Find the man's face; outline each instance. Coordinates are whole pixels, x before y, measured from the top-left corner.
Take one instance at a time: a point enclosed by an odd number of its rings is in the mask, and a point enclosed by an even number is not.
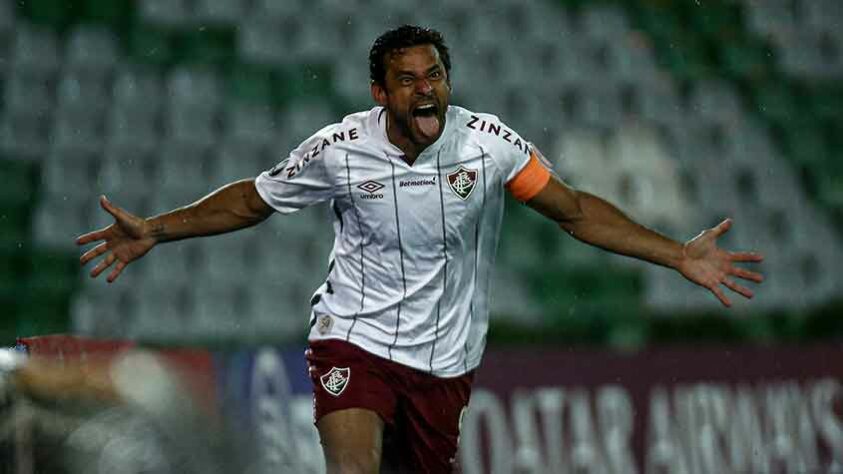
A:
[[[440,136],[445,125],[445,114],[448,106],[451,89],[445,68],[434,45],[428,44],[393,50],[384,57],[386,71],[384,87],[376,83],[372,85],[372,94],[377,103],[387,108],[389,116],[398,132],[415,144],[425,146],[431,144]]]

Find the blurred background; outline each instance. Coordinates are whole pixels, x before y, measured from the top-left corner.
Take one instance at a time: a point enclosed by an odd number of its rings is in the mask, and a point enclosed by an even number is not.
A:
[[[96,202],[101,192],[131,212],[147,216],[189,203],[220,185],[270,168],[313,131],[372,105],[368,89],[367,52],[374,38],[389,27],[408,22],[430,25],[443,31],[453,52],[453,103],[497,115],[544,151],[562,177],[579,187],[607,197],[638,220],[682,240],[730,215],[737,223],[722,245],[736,249],[757,249],[768,256],[762,268],[768,279],[753,302],[726,313],[710,295],[690,286],[672,272],[609,255],[575,242],[533,213],[513,203],[506,218],[494,304],[493,342],[525,329],[524,336],[561,337],[570,342],[637,348],[649,343],[703,339],[757,341],[804,340],[843,334],[840,306],[843,253],[843,4],[835,0],[602,1],[448,2],[217,0],[29,0],[0,2],[0,227],[0,266],[3,338],[70,330],[94,336],[178,341],[300,338],[306,331],[309,296],[323,279],[332,238],[324,208],[315,208],[238,234],[165,246],[131,267],[115,286],[83,278],[74,237],[111,222]]]
[[[726,248],[764,252],[766,283],[755,288],[757,297],[726,312],[713,297],[670,271],[607,254],[574,241],[533,212],[511,201],[505,219],[494,293],[490,348],[544,346],[629,354],[659,347],[770,347],[839,344],[843,336],[843,3],[838,0],[548,0],[525,2],[512,0],[396,2],[384,0],[1,0],[0,21],[0,343],[13,346],[16,337],[63,333],[158,344],[235,348],[245,345],[304,344],[311,294],[324,278],[332,238],[326,209],[319,206],[232,235],[168,244],[128,268],[114,285],[88,278],[79,265],[75,236],[112,222],[96,203],[100,193],[135,214],[150,215],[184,205],[226,183],[267,170],[313,132],[351,112],[370,108],[367,54],[374,39],[386,29],[405,23],[428,25],[444,33],[452,55],[453,104],[496,115],[541,149],[566,181],[609,199],[636,219],[682,241],[730,216],[736,224],[721,244]]]

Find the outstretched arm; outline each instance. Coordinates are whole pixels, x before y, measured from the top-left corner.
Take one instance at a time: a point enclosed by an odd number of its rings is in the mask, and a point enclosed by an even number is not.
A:
[[[251,226],[263,221],[272,214],[273,209],[264,202],[257,192],[253,179],[246,179],[226,185],[192,204],[154,217],[144,219],[119,208],[102,196],[99,201],[103,209],[114,217],[115,223],[103,229],[82,235],[77,240],[78,246],[93,242],[104,241],[81,256],[80,260],[82,265],[103,254],[108,253],[91,271],[91,276],[95,277],[117,262],[106,281],[113,282],[128,264],[144,255],[158,243],[194,237],[225,233]]]
[[[526,204],[556,222],[566,231],[579,240],[616,253],[641,259],[677,270],[687,279],[710,290],[726,307],[731,306],[731,302],[721,288],[720,284],[750,299],[753,295],[752,291],[734,281],[733,276],[760,283],[764,279],[760,274],[735,266],[733,262],[760,262],[763,256],[752,252],[727,252],[716,246],[716,239],[731,228],[731,220],[727,219],[714,228],[706,230],[693,239],[683,244],[666,237],[633,221],[614,206],[599,197],[574,189],[555,177],[551,177],[545,188]]]

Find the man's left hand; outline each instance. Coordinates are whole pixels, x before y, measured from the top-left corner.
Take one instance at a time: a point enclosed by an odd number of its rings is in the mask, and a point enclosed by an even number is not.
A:
[[[717,247],[716,240],[730,229],[732,224],[731,219],[726,219],[715,227],[704,231],[694,238],[685,243],[683,247],[683,258],[676,268],[683,276],[692,282],[709,289],[726,307],[730,307],[732,303],[722,289],[721,285],[747,298],[752,298],[754,294],[751,290],[735,282],[733,276],[758,283],[763,281],[763,275],[734,265],[735,262],[748,262],[755,263],[763,261],[763,256],[755,252],[730,252]]]

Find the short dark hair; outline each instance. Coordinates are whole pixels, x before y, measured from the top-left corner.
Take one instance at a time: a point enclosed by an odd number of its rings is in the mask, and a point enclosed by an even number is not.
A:
[[[445,69],[449,81],[450,79],[451,62],[448,48],[445,44],[443,35],[438,31],[428,28],[411,25],[403,25],[399,27],[385,32],[375,40],[369,54],[369,60],[370,78],[373,82],[381,85],[385,84],[386,69],[384,56],[394,50],[419,45],[432,44],[437,50]]]

